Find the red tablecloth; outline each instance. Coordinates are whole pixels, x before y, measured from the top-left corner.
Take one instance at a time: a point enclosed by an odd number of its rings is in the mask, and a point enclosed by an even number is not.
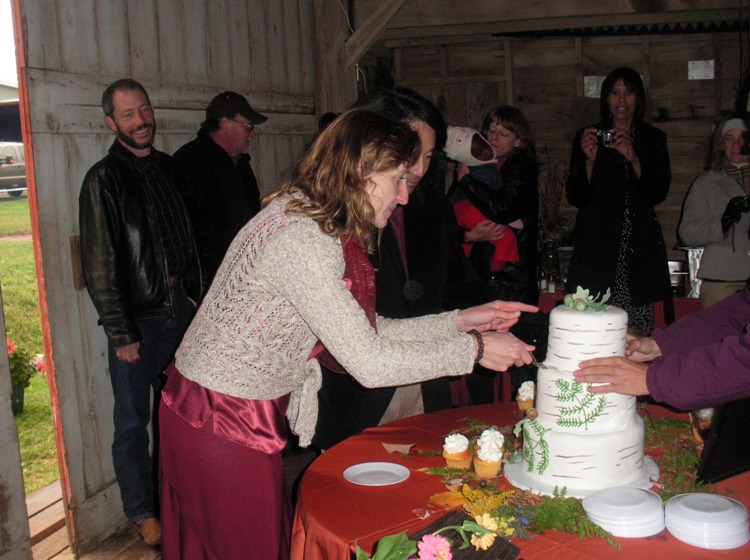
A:
[[[405,530],[410,534],[430,525],[436,518],[419,519],[414,510],[426,509],[428,498],[445,489],[439,477],[415,471],[419,468],[445,465],[442,458],[415,455],[408,457],[388,453],[381,443],[415,444],[414,449],[439,450],[446,434],[453,429],[465,425],[464,417],[480,418],[499,426],[511,425],[522,417],[514,402],[453,409],[406,419],[368,430],[337,445],[325,452],[310,465],[302,480],[295,516],[292,537],[292,560],[350,560],[355,541],[371,554],[373,546],[381,537]],[[750,558],[750,543],[739,549],[724,551],[710,551],[690,546],[679,541],[666,531],[653,537],[631,539],[617,538],[622,545],[621,551],[609,547],[602,539],[583,539],[563,532],[551,531],[528,540],[516,538],[512,543],[521,548],[524,560],[559,558],[564,559],[616,559],[661,560],[671,558],[686,560],[709,558]],[[349,466],[368,461],[387,461],[401,464],[411,469],[411,476],[405,481],[392,486],[369,487],[353,484],[343,479],[343,471]],[[750,471],[717,484],[721,490],[731,489],[731,496],[750,507]],[[652,414],[663,415],[667,412],[660,407],[652,407]]]

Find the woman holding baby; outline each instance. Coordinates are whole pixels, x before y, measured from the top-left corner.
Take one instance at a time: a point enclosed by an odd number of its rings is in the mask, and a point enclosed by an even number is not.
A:
[[[464,241],[473,243],[470,254],[470,259],[479,273],[497,287],[500,299],[508,301],[520,301],[534,305],[538,303],[537,267],[538,259],[537,236],[538,206],[538,167],[530,139],[530,128],[524,114],[518,109],[508,105],[495,108],[485,116],[481,132],[494,150],[495,166],[500,178],[494,186],[487,178],[480,180],[481,176],[464,164],[459,164],[457,168],[457,183],[452,190],[459,191],[488,220],[464,232]],[[503,235],[515,236],[518,260],[509,260],[499,271],[491,270],[496,241]]]
[[[478,272],[496,287],[500,300],[521,302],[537,305],[539,296],[537,278],[538,253],[537,242],[538,207],[538,167],[531,143],[529,125],[523,113],[515,107],[505,105],[496,107],[485,116],[481,132],[494,152],[494,161],[489,169],[484,165],[458,164],[457,169],[457,182],[453,187],[452,199],[464,197],[486,220],[471,228],[466,228],[463,241],[473,243],[469,257]],[[546,347],[547,324],[544,314],[526,314],[513,329],[515,335],[543,352]],[[492,402],[492,391],[495,375],[478,365],[472,375],[465,379],[472,404]],[[514,236],[517,252],[516,260],[507,260],[499,270],[493,270],[494,256],[501,245],[507,246]],[[513,387],[533,377],[534,371],[516,367],[511,373]],[[479,159],[480,151],[472,150],[474,159]],[[459,162],[446,147],[446,155]]]

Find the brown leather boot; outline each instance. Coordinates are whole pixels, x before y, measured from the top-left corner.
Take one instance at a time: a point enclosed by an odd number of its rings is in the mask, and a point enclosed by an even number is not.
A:
[[[160,544],[161,540],[161,525],[159,520],[155,517],[151,517],[138,522],[134,524],[136,529],[146,545],[151,545],[151,546]]]

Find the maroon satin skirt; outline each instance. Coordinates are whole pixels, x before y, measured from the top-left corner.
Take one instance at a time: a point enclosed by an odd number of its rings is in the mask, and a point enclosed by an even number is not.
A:
[[[289,395],[270,401],[255,401],[233,397],[207,389],[185,378],[172,364],[167,371],[168,376],[159,413],[161,441],[160,453],[162,550],[163,560],[222,560],[232,558],[252,558],[260,560],[288,559],[289,555],[290,532],[293,513],[290,496],[284,477],[281,452],[286,444],[286,414]]]

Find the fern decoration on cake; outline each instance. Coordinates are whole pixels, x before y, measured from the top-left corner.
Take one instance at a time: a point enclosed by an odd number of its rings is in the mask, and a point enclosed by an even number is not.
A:
[[[588,384],[584,384],[574,381],[559,379],[554,382],[559,392],[555,397],[557,402],[573,404],[570,406],[563,407],[559,410],[560,416],[556,422],[558,426],[569,428],[583,427],[587,429],[588,425],[596,420],[605,410],[607,399],[603,396],[598,397],[594,394],[587,391]]]
[[[539,421],[535,420],[528,420],[523,426],[524,442],[531,442],[532,440],[528,431],[530,429],[534,432],[537,437],[537,443],[533,445],[523,445],[523,456],[527,463],[528,472],[533,472],[535,469],[535,451],[538,446],[541,456],[539,462],[536,466],[537,473],[541,474],[545,472],[549,465],[550,459],[550,455],[549,446],[545,439],[544,435],[552,429],[549,428],[545,429]]]
[[[580,406],[565,408],[561,409],[561,416],[556,423],[562,427],[583,427],[585,428],[603,413],[606,406],[606,397],[600,397],[596,398],[594,394],[588,394],[585,400],[581,402]]]
[[[559,378],[555,381],[555,385],[559,391],[555,398],[560,402],[573,402],[579,399],[580,394],[585,393],[585,386],[579,382],[569,381]]]

